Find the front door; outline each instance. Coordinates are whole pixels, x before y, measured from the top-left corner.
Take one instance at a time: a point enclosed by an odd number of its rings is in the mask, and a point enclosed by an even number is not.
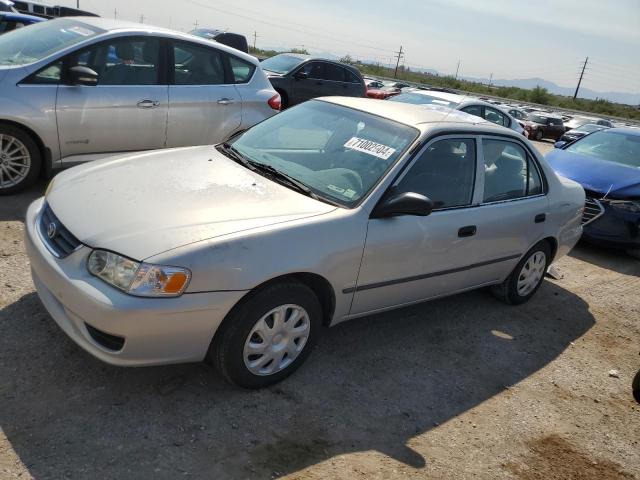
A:
[[[429,197],[434,203],[434,211],[428,216],[402,216],[379,219],[370,219],[362,263],[352,306],[351,314],[359,314],[418,301],[461,290],[476,285],[476,280],[468,271],[475,261],[474,246],[477,217],[477,208],[474,196],[476,189],[477,166],[476,159],[476,139],[467,137],[447,137],[434,140],[423,149],[398,181],[392,187],[395,192],[415,192]]]
[[[326,83],[324,79],[324,62],[312,61],[303,65],[296,73],[303,72],[306,74],[306,78],[296,78],[294,72],[293,77],[293,83],[294,103],[301,103],[310,99],[326,95]]]
[[[120,37],[92,46],[73,54],[65,60],[65,70],[75,65],[86,66],[96,71],[99,76],[97,86],[81,86],[60,84],[56,106],[56,112],[62,157],[84,154],[135,151],[161,148],[165,147],[168,104],[167,85],[160,85],[160,40],[153,37]]]
[[[173,69],[170,76],[174,78],[169,87],[169,107],[167,137],[167,147],[214,144],[224,141],[240,127],[242,116],[242,100],[229,75],[225,75],[225,56],[221,51],[214,48],[187,42],[174,42],[171,48],[170,56]]]

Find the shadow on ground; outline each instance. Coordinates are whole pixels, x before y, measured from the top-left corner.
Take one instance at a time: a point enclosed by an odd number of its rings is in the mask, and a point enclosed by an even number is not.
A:
[[[25,217],[27,209],[30,203],[43,195],[47,184],[47,180],[39,179],[36,183],[24,191],[14,195],[0,196],[0,221],[23,221]]]
[[[557,357],[569,343],[584,334],[595,322],[583,300],[550,282],[545,282],[537,296],[525,306],[508,307],[479,291],[341,324],[327,331],[304,367],[280,385],[261,391],[243,391],[228,386],[205,364],[136,369],[114,368],[98,362],[72,343],[55,325],[32,292],[0,311],[0,425],[14,451],[35,478],[167,478],[187,476],[214,478],[265,478],[287,474],[347,452],[377,450],[413,468],[422,469],[430,462],[406,444],[413,437],[451,419],[531,375]]]
[[[605,248],[582,241],[568,254],[572,257],[612,271],[626,275],[640,276],[640,259],[632,257],[622,250],[618,249]]]

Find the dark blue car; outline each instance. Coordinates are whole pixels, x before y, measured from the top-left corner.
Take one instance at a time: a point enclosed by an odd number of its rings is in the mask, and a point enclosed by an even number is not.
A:
[[[583,218],[584,231],[583,236],[586,240],[607,246],[619,247],[631,250],[635,256],[640,250],[640,129],[626,128],[613,128],[592,133],[568,145],[561,145],[544,157],[557,173],[581,184],[586,191],[586,203]]]
[[[39,22],[45,21],[45,19],[39,17],[17,13],[9,12],[0,12],[0,35],[7,33],[18,28],[20,28]]]

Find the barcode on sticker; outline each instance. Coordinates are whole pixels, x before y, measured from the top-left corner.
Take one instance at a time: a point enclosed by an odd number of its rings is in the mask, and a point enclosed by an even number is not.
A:
[[[344,147],[350,149],[365,153],[386,160],[396,151],[394,148],[368,140],[362,139],[357,137],[353,137],[344,144]]]

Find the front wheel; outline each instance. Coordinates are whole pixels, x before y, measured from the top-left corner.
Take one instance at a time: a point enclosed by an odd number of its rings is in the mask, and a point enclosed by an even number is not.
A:
[[[492,287],[492,293],[498,298],[508,304],[515,305],[527,302],[536,292],[542,283],[549,263],[551,258],[551,251],[548,242],[542,241],[537,244],[525,254],[509,276],[502,284]]]
[[[7,195],[19,192],[33,183],[36,179],[40,169],[41,163],[41,157],[39,149],[33,139],[21,129],[8,125],[0,125],[0,195]]]
[[[320,332],[322,315],[322,308],[317,297],[311,289],[298,282],[287,282],[270,285],[250,294],[227,316],[213,342],[209,352],[209,357],[227,381],[241,387],[254,389],[268,386],[282,380],[298,368],[308,356]]]

